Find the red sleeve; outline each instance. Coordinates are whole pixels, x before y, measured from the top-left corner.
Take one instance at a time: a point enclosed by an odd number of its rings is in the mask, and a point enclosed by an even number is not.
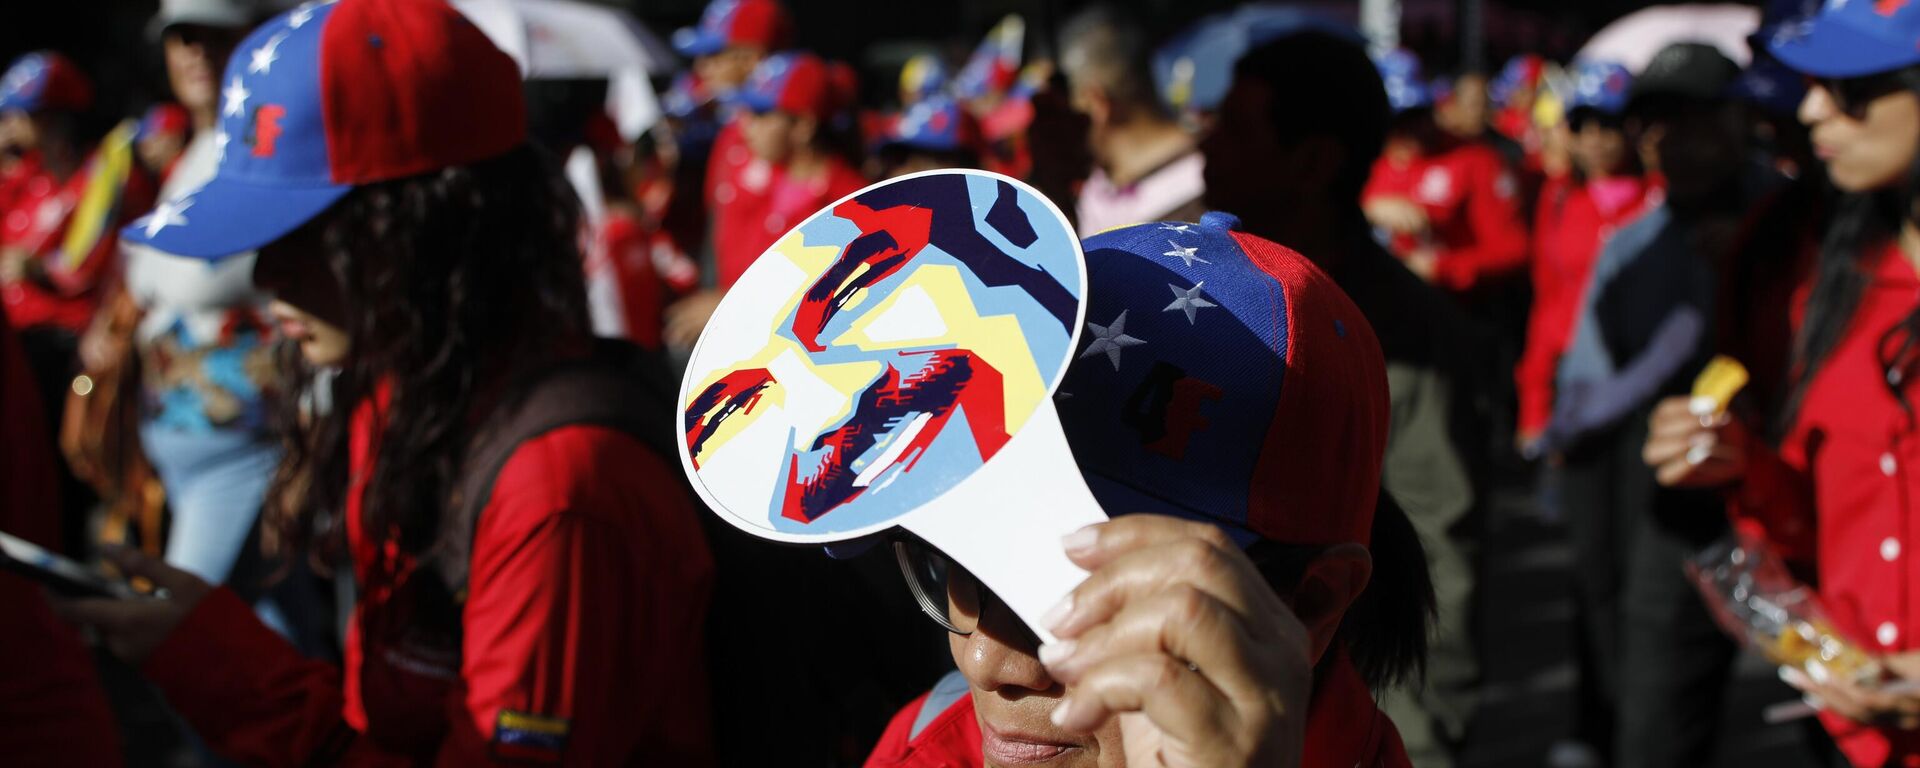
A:
[[[556,430],[521,446],[502,470],[475,537],[465,610],[462,676],[468,689],[437,762],[445,767],[499,760],[575,765],[621,765],[643,755],[654,764],[699,765],[710,761],[701,642],[710,567],[695,513],[665,461],[630,437],[608,429],[582,426]]]
[[[1553,300],[1557,293],[1547,262],[1542,256],[1546,251],[1557,201],[1564,191],[1564,176],[1547,179],[1540,193],[1536,207],[1531,278],[1534,299],[1530,308],[1523,351],[1514,372],[1518,404],[1518,427],[1522,433],[1533,433],[1544,429],[1550,421],[1555,370],[1564,342],[1564,333],[1555,333]]]
[[[1446,249],[1438,253],[1437,272],[1440,283],[1454,290],[1467,290],[1484,280],[1520,270],[1525,267],[1527,259],[1527,233],[1520,213],[1517,179],[1493,150],[1482,147],[1472,155],[1467,205],[1468,222],[1471,230],[1471,245]]]
[[[1781,557],[1799,566],[1814,563],[1817,552],[1817,530],[1811,483],[1805,469],[1807,465],[1803,438],[1796,432],[1778,452],[1756,440],[1744,481],[1728,492],[1728,512],[1741,530],[1761,535]]]
[[[147,659],[142,670],[216,753],[242,764],[264,766],[301,766],[352,736],[343,719],[339,668],[302,657],[291,645],[260,622],[249,605],[229,589],[221,588],[209,594]]]

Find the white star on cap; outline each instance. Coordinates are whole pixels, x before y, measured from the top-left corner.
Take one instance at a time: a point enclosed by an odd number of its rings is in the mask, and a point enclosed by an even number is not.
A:
[[[230,83],[223,91],[223,116],[239,117],[244,115],[246,102],[251,95],[238,75],[231,79]]]
[[[1170,231],[1184,234],[1189,233],[1192,225],[1185,223],[1176,224],[1168,223],[1162,223],[1158,228],[1165,231]]]
[[[217,156],[216,163],[224,162],[226,154],[227,147],[230,141],[230,135],[224,130],[220,130],[215,135],[214,140]]]
[[[1168,244],[1173,249],[1160,255],[1182,259],[1186,267],[1192,267],[1195,262],[1210,264],[1208,260],[1197,256],[1198,247],[1183,247],[1169,240]]]
[[[289,16],[289,28],[298,29],[311,20],[312,14],[314,8],[328,3],[316,2],[310,0],[297,7]]]
[[[1086,327],[1095,335],[1095,339],[1080,356],[1082,359],[1104,352],[1115,370],[1119,370],[1123,348],[1145,344],[1145,341],[1125,334],[1124,329],[1127,313],[1124,309],[1109,326],[1103,326],[1089,322]]]
[[[146,237],[152,238],[168,226],[186,225],[188,221],[183,213],[193,206],[192,198],[183,198],[163,202],[155,208],[153,212],[136,222],[136,226],[141,226]]]
[[[1175,311],[1183,311],[1190,324],[1194,324],[1198,310],[1202,308],[1213,308],[1217,305],[1201,297],[1200,293],[1205,281],[1199,281],[1192,288],[1184,291],[1172,284],[1167,284],[1176,299],[1162,311],[1168,312]]]
[[[270,74],[271,66],[277,59],[277,48],[286,39],[287,33],[283,31],[271,36],[258,48],[251,53],[248,71],[253,74]]]

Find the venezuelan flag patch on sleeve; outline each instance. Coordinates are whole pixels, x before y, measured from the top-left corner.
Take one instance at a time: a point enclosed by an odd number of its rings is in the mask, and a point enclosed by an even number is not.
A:
[[[558,763],[561,759],[570,728],[570,722],[565,719],[503,709],[497,717],[492,744],[495,755],[504,759],[545,763]]]

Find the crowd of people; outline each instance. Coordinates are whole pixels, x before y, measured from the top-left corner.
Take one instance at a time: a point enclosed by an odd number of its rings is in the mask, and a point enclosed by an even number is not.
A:
[[[1412,766],[1446,768],[1459,761],[1484,684],[1477,638],[1492,489],[1522,473],[1573,551],[1575,732],[1548,757],[1556,767],[1711,765],[1737,646],[1683,566],[1730,537],[1783,562],[1816,593],[1838,638],[1876,661],[1874,680],[1781,668],[1824,726],[1808,730],[1808,765],[1920,768],[1919,512],[1920,420],[1920,3],[1776,3],[1742,48],[1678,38],[1643,62],[1517,56],[1499,71],[1429,75],[1413,51],[1379,47],[1342,22],[1283,5],[1249,4],[1165,35],[1118,6],[1090,4],[1044,30],[1007,16],[963,63],[926,52],[887,72],[887,105],[863,103],[858,69],[802,49],[780,0],[716,0],[671,45],[691,66],[660,84],[660,119],[633,132],[607,112],[606,85],[533,83],[462,0],[318,0],[279,10],[247,0],[163,0],[151,27],[172,97],[96,137],[79,117],[95,109],[90,72],[51,49],[12,61],[0,90],[0,530],[103,567],[149,593],[140,599],[54,597],[19,575],[0,576],[0,761],[26,766],[139,763],[101,670],[133,668],[165,706],[175,749],[204,765],[324,765]],[[704,512],[682,476],[677,376],[729,289],[784,233],[875,181],[958,167],[1025,179],[1069,216],[1087,256],[1086,317],[1059,417],[1082,475],[1112,519],[1060,543],[1089,577],[1034,630],[957,563],[917,539],[821,552],[756,543]],[[1714,358],[1738,360],[1749,382],[1724,410],[1691,395]]]

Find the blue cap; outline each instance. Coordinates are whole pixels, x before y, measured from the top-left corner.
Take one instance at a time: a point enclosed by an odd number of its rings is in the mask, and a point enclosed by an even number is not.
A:
[[[1909,0],[1829,0],[1820,12],[1809,19],[1781,24],[1768,42],[1769,51],[1791,69],[1814,77],[1849,78],[1877,74],[1920,64],[1920,4]]]
[[[1510,58],[1499,73],[1489,84],[1489,96],[1494,103],[1505,107],[1520,89],[1530,84],[1537,84],[1544,77],[1545,61],[1540,56],[1532,54],[1522,54]]]
[[[27,53],[15,61],[0,78],[0,112],[11,111],[33,112],[48,109],[75,111],[85,110],[91,103],[92,91],[90,83],[68,59],[52,50]]]
[[[215,177],[199,189],[162,203],[122,231],[122,239],[179,255],[214,258],[258,248],[288,233],[328,208],[353,187],[335,181],[328,146],[321,73],[322,32],[338,5],[323,4],[282,16],[261,26],[235,48],[222,79],[221,115],[214,139],[220,156]]]
[[[1619,63],[1608,61],[1583,60],[1575,63],[1573,88],[1564,105],[1565,111],[1570,114],[1575,110],[1588,109],[1615,116],[1622,114],[1627,106],[1633,78],[1628,69]]]
[[[979,132],[971,116],[955,100],[943,95],[933,95],[914,104],[902,113],[889,131],[883,146],[895,146],[934,152],[974,151],[977,147]]]
[[[757,45],[769,51],[784,48],[791,35],[792,22],[785,8],[776,0],[715,0],[706,7],[696,27],[678,29],[672,36],[672,45],[685,56],[697,57],[715,54],[735,45],[748,44]]]
[[[1397,114],[1411,110],[1433,106],[1433,95],[1422,77],[1421,63],[1413,53],[1404,49],[1398,49],[1376,57],[1375,63],[1381,75],[1392,110]]]
[[[1242,6],[1234,11],[1204,17],[1168,41],[1154,53],[1151,64],[1157,92],[1166,103],[1177,111],[1211,111],[1219,107],[1231,86],[1234,68],[1242,56],[1263,44],[1289,35],[1316,32],[1364,45],[1363,37],[1353,27],[1307,10],[1261,3]]]

